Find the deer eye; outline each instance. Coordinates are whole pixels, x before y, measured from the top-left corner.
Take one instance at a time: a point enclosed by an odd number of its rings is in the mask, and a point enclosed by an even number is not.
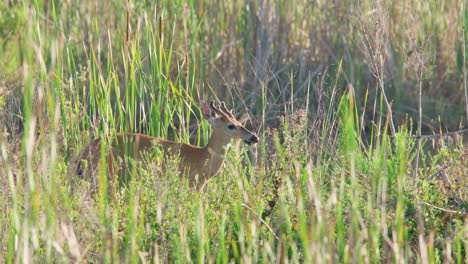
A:
[[[234,124],[230,124],[226,127],[231,130],[237,129],[236,128],[236,126]]]

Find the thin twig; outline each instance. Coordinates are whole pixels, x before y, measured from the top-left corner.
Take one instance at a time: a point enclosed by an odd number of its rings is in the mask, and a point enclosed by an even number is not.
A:
[[[465,24],[464,22],[462,28],[462,32],[463,38],[462,36],[463,48],[463,77],[465,101],[467,125],[468,127],[468,95],[467,80],[466,61],[466,45],[465,28]],[[464,16],[465,12],[465,6],[466,5],[462,4],[462,17]]]
[[[370,60],[371,72],[374,77],[378,82],[378,86],[380,90],[386,107],[388,112],[388,120],[392,137],[395,137],[396,131],[394,124],[393,119],[392,105],[389,101],[385,92],[385,51],[385,45],[382,40],[385,36],[386,32],[379,30],[374,29],[376,36],[373,42],[371,40],[369,34],[368,28],[365,28],[366,22],[362,21],[363,23],[359,29],[362,35],[362,39],[365,49],[366,54]],[[380,21],[382,20],[379,16],[377,23],[385,24],[385,21]]]
[[[429,176],[426,180],[427,181],[433,180],[431,179],[444,171],[449,167],[455,163],[457,161],[463,157],[463,155],[460,156],[460,157],[453,159],[436,172]]]
[[[435,134],[429,135],[420,135],[404,136],[404,138],[409,138],[422,139],[440,137],[445,137],[462,134],[466,132],[468,132],[468,128],[464,129],[463,129],[456,131],[452,131],[444,133]]]
[[[464,215],[467,213],[463,211],[458,211],[447,209],[433,205],[426,202],[422,202],[420,203],[431,207],[445,212],[458,214],[463,215]]]
[[[248,209],[257,216],[260,220],[267,228],[275,238],[276,239],[279,241],[280,240],[278,236],[277,236],[273,230],[260,216],[260,215],[257,214],[252,208],[245,204],[242,204],[240,205]]]
[[[419,85],[418,102],[418,112],[419,116],[418,123],[418,130],[417,132],[420,137],[422,133],[422,74],[423,76],[422,68],[420,68],[420,71],[418,77],[417,77]],[[419,167],[419,163],[421,148],[421,136],[417,141],[417,152],[415,162],[415,174],[414,176],[416,180],[418,177]]]
[[[460,196],[456,191],[453,185],[448,176],[446,171],[442,171],[441,175],[442,175],[443,178],[445,178],[445,181],[448,185],[449,189],[453,194],[455,196],[455,200],[458,205],[460,206],[463,202]]]

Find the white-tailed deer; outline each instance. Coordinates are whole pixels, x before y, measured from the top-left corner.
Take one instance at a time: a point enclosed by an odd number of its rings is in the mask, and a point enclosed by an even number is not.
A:
[[[117,133],[116,138],[112,143],[110,153],[107,157],[107,167],[109,176],[114,176],[114,162],[118,160],[125,160],[124,156],[131,152],[131,157],[137,160],[142,151],[150,151],[155,145],[163,151],[165,158],[179,158],[178,168],[181,175],[188,178],[191,186],[197,186],[206,182],[220,171],[225,159],[229,143],[234,139],[242,140],[249,145],[258,142],[258,137],[253,133],[248,130],[237,120],[232,111],[228,110],[224,102],[216,106],[214,99],[209,105],[203,103],[201,107],[204,117],[210,122],[213,131],[208,143],[205,147],[200,147],[188,144],[169,141],[142,134],[130,133],[125,134]],[[77,174],[84,178],[92,177],[93,181],[96,182],[96,169],[100,162],[101,139],[96,139],[95,141],[84,148],[81,155],[77,170]],[[81,161],[87,160],[87,167],[84,167]]]

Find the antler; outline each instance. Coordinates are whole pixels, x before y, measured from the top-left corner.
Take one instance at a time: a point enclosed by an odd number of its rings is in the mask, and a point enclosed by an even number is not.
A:
[[[228,110],[224,101],[220,103],[222,104],[221,105],[223,109],[223,110],[226,114],[232,118],[236,118],[235,117],[233,113],[233,110]]]
[[[210,103],[211,108],[218,114],[223,116],[227,118],[228,118],[228,115],[222,111],[219,107],[216,106],[215,100],[212,100]]]
[[[235,118],[235,117],[232,111],[228,110],[224,101],[222,102],[221,102],[220,106],[216,106],[215,100],[212,100],[210,103],[211,106],[213,110],[214,110],[219,114],[224,116],[228,118]]]

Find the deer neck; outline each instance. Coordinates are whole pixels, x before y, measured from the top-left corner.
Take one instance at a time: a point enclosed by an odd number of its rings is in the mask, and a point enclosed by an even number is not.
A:
[[[230,144],[230,140],[213,133],[208,143],[205,147],[206,150],[210,157],[213,161],[219,161],[219,159],[221,163],[224,161],[226,154]]]
[[[203,177],[205,182],[210,178],[214,176],[220,170],[223,165],[229,145],[231,139],[226,138],[221,135],[217,135],[216,133],[213,133],[207,145],[204,147],[206,151],[204,170],[204,175]]]

